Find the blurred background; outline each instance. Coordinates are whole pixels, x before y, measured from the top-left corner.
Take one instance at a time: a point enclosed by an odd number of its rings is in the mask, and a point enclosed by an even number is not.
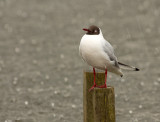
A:
[[[0,122],[13,122],[17,120],[28,122],[83,122],[83,93],[83,69],[88,67],[81,59],[78,52],[78,48],[81,38],[85,32],[81,29],[93,24],[101,28],[104,36],[113,46],[119,61],[136,66],[142,70],[139,72],[126,72],[123,78],[109,73],[108,84],[115,87],[116,107],[116,118],[117,122],[160,122],[160,116],[160,39],[160,0],[112,0],[87,0],[83,1],[77,0],[0,0]]]

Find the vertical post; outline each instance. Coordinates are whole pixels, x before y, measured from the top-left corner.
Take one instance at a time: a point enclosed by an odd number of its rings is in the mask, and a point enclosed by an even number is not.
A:
[[[83,102],[84,118],[84,122],[115,122],[115,100],[114,89],[113,87],[101,88],[96,88],[90,92],[89,93],[89,89],[93,84],[93,78],[94,80],[93,73],[91,72],[84,72],[84,76],[83,91]],[[96,81],[97,85],[103,85],[105,80],[105,74],[103,73],[96,73]]]

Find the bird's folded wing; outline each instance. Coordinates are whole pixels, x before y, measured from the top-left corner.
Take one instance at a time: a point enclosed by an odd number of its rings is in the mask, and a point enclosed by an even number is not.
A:
[[[133,66],[128,65],[120,62],[118,62],[119,65],[121,69],[125,70],[138,71],[139,71],[139,69]]]
[[[119,64],[118,63],[117,58],[114,53],[114,49],[113,48],[109,42],[105,40],[105,42],[103,46],[103,49],[105,53],[109,56],[110,60],[110,61],[114,61],[115,62],[114,65],[118,68],[119,68]]]

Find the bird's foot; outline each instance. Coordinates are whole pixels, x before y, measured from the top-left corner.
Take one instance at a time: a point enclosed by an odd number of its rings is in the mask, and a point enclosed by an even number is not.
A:
[[[98,86],[95,84],[89,89],[89,93],[91,91],[96,87]]]
[[[104,85],[98,86],[96,87],[101,88],[107,88],[107,85],[105,83]]]

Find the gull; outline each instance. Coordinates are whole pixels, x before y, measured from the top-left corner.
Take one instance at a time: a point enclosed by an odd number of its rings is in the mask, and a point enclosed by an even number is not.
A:
[[[80,42],[79,49],[79,51],[80,55],[85,62],[89,65],[93,67],[94,81],[93,80],[94,84],[89,90],[90,91],[94,89],[95,87],[102,88],[107,88],[107,83],[106,85],[107,79],[107,73],[108,71],[118,75],[122,77],[123,75],[123,73],[121,69],[136,71],[139,71],[139,69],[135,67],[119,62],[117,58],[114,53],[114,50],[112,46],[108,41],[104,39],[102,32],[100,28],[94,25],[93,25],[88,28],[84,28],[83,30],[86,31]],[[105,72],[105,84],[101,86],[97,86],[95,81],[96,75],[95,68],[97,69],[104,70]]]

